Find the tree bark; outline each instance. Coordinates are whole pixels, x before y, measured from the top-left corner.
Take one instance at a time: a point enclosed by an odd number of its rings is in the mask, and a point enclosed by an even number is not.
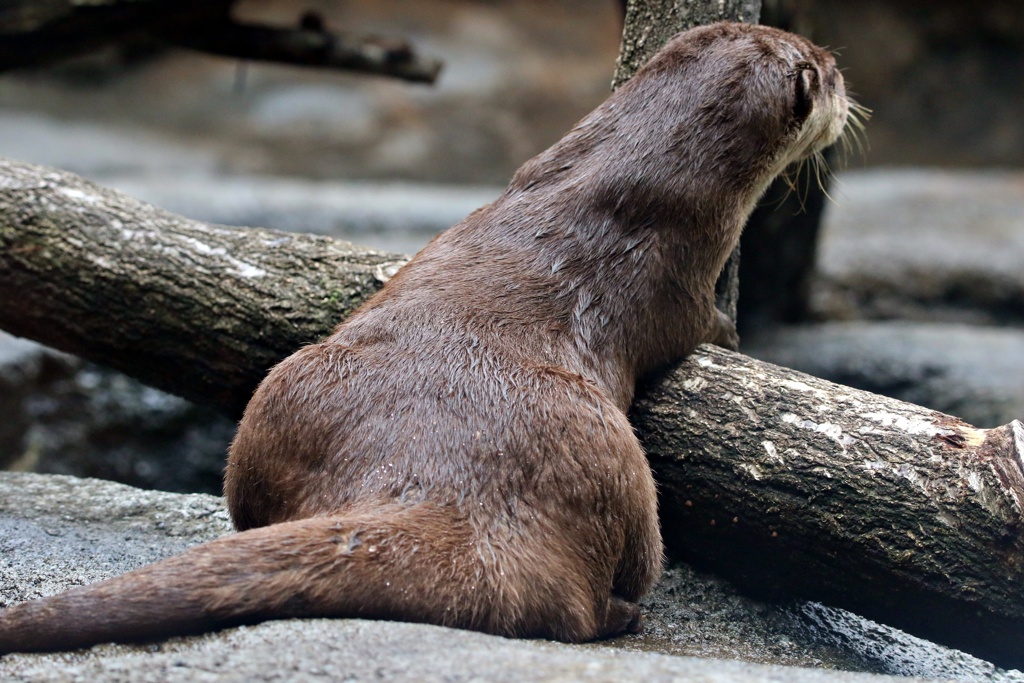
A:
[[[634,421],[652,460],[662,492],[663,528],[673,552],[770,596],[800,596],[847,608],[1010,666],[1024,667],[1024,540],[1022,534],[1024,427],[1018,422],[985,432],[933,411],[843,387],[703,345],[695,355],[650,382],[634,406]],[[332,239],[249,228],[227,228],[186,220],[64,173],[13,162],[0,164],[0,328],[86,357],[235,415],[269,366],[298,347],[323,336],[402,264],[403,258],[360,249]]]
[[[836,605],[927,638],[967,651],[1006,667],[1024,666],[1024,545],[1022,514],[1024,498],[1024,426],[1019,420],[991,430],[977,429],[953,417],[911,404],[846,387],[709,346],[704,346],[638,395],[631,417],[650,457],[660,489],[663,530],[673,555],[733,580],[747,591],[766,598],[799,597]]]
[[[676,33],[698,26],[724,20],[758,23],[761,5],[760,0],[723,0],[719,2],[710,2],[695,0],[627,0],[623,37],[613,82],[613,90],[629,79],[662,46]]]
[[[272,365],[301,346],[324,336],[405,262],[405,257],[356,248],[348,243],[324,237],[255,229],[225,228],[185,219],[97,186],[71,174],[0,160],[0,302],[0,328],[116,369],[162,389],[238,417],[253,390]]]

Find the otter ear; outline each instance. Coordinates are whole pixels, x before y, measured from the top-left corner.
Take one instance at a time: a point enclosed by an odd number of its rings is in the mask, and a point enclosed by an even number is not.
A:
[[[797,124],[802,124],[813,108],[814,98],[818,88],[818,72],[809,65],[800,64],[791,75],[794,86],[794,96],[793,113]]]

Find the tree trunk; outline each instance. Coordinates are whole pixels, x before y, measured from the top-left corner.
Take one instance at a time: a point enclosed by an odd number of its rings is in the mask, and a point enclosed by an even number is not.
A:
[[[651,457],[662,492],[663,530],[674,552],[766,594],[801,596],[848,608],[1009,666],[1024,667],[1024,541],[1021,537],[1024,427],[1018,422],[985,432],[933,411],[843,387],[703,345],[696,354],[652,381],[635,404],[634,420]],[[0,164],[0,327],[86,357],[235,415],[268,367],[298,347],[322,337],[403,262],[403,258],[362,250],[332,239],[256,229],[212,226],[180,218],[64,173],[12,162]]]
[[[779,325],[805,321],[809,318],[811,285],[815,270],[817,246],[832,173],[827,169],[839,161],[834,147],[825,152],[821,169],[811,163],[803,164],[799,171],[787,171],[788,177],[776,178],[745,225],[740,244],[744,257],[739,266],[738,310],[737,326],[742,338]],[[814,41],[813,27],[804,20],[793,3],[776,0],[762,3],[761,21],[768,25],[797,32]]]
[[[716,286],[717,305],[736,322],[742,336],[780,324],[806,320],[809,307],[809,284],[814,271],[816,247],[829,179],[827,172],[816,174],[807,168],[791,179],[777,178],[744,229],[740,247],[734,251]],[[775,2],[763,4],[756,0],[730,0],[721,4],[688,0],[630,0],[626,4],[623,38],[613,84],[614,89],[627,80],[676,32],[723,19],[756,23],[763,17],[771,25],[791,30],[793,21],[788,6]]]
[[[718,2],[701,2],[693,0],[628,0],[621,47],[613,82],[613,90],[629,79],[662,46],[676,33],[698,26],[720,21],[740,21],[750,23],[758,23],[761,6],[760,0],[722,0]]]

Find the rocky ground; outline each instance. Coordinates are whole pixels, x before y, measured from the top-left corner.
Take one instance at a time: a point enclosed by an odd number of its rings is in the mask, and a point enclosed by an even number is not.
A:
[[[213,634],[134,646],[105,645],[73,653],[53,655],[10,655],[0,658],[0,679],[7,681],[239,681],[243,680],[514,681],[555,681],[684,680],[737,683],[779,681],[815,683],[864,683],[909,680],[854,673],[867,671],[959,681],[1024,682],[1024,674],[1000,671],[978,659],[814,603],[774,605],[746,599],[722,581],[676,564],[645,603],[646,633],[583,646],[506,639],[429,626],[354,620],[293,620],[232,629]],[[0,473],[0,605],[11,604],[119,574],[231,530],[222,499],[215,496],[144,491],[109,482],[32,474]]]

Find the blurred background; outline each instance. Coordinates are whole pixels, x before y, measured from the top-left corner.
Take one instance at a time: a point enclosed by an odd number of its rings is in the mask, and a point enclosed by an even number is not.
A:
[[[131,34],[75,58],[0,73],[0,156],[66,169],[189,217],[215,222],[331,234],[385,250],[412,254],[433,235],[495,197],[518,165],[550,144],[607,95],[618,50],[622,8],[614,0],[245,0],[234,5],[235,19],[294,27],[312,10],[327,29],[405,39],[419,55],[444,61],[437,83],[426,85],[391,78],[220,57],[166,45],[149,35]],[[874,112],[867,128],[868,150],[838,160],[821,228],[806,240],[816,257],[795,294],[800,304],[779,315],[748,316],[743,351],[825,377],[931,406],[989,428],[1024,414],[1024,268],[1024,2],[1005,0],[969,5],[951,0],[765,1],[762,21],[781,24],[833,49],[857,100]],[[224,449],[234,429],[230,421],[122,377],[20,340],[6,338],[0,346],[0,411],[12,417],[0,426],[0,462],[12,468],[94,475],[170,490],[218,491]],[[14,19],[17,1],[0,5],[0,23]],[[798,209],[779,208],[781,231]],[[775,287],[761,284],[747,300]],[[48,0],[36,9],[67,4]]]

